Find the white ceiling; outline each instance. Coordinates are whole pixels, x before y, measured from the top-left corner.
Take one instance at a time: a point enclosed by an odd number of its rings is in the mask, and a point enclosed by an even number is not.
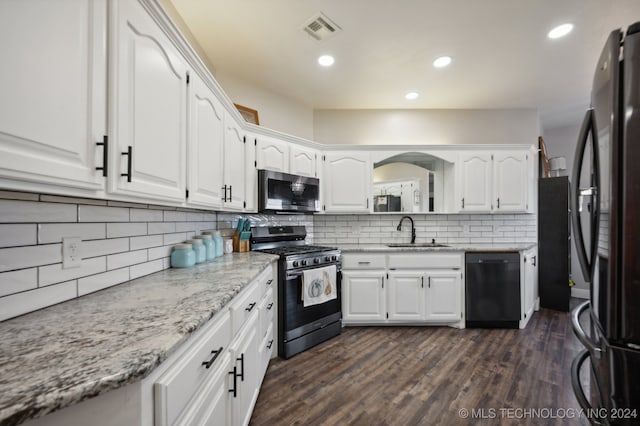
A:
[[[314,109],[425,108],[493,109],[498,108],[538,108],[544,128],[577,122],[588,103],[592,76],[597,58],[610,31],[640,19],[640,0],[235,0],[170,0],[217,71],[286,97]],[[315,41],[301,29],[307,20],[321,11],[342,28],[340,33],[325,41]],[[553,26],[572,21],[575,30],[564,38],[550,41],[545,35]],[[435,69],[431,62],[443,53],[453,57],[453,63],[446,69]],[[337,60],[332,68],[319,67],[316,57],[330,53]],[[409,102],[403,96],[409,91],[419,92],[420,98]]]

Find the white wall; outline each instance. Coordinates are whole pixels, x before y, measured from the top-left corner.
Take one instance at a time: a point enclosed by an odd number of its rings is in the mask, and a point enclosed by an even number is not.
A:
[[[537,144],[537,137],[541,134],[537,109],[486,110],[436,109],[392,110],[314,110],[314,137],[316,141],[329,144],[504,144]]]
[[[571,125],[545,130],[543,136],[549,157],[565,157],[567,166],[566,170],[559,175],[570,175],[573,168],[574,153],[581,123],[580,122]],[[571,255],[571,277],[579,289],[589,289],[589,284],[584,281],[576,252],[575,243],[575,239],[572,234]]]
[[[233,102],[258,111],[260,126],[266,127],[281,132],[311,140],[314,140],[313,127],[313,112],[311,108],[274,93],[261,88],[252,86],[243,81],[237,79],[231,75],[227,75],[220,71],[216,74],[216,79],[229,97]]]

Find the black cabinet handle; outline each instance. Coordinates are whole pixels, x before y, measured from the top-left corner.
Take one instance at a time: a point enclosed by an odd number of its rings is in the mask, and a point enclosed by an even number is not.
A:
[[[497,201],[497,207],[499,210],[500,206],[500,199],[498,196]]]
[[[127,182],[131,182],[132,168],[132,147],[128,146],[127,152],[122,152],[121,154],[123,155],[127,155],[127,173],[121,173],[121,176],[126,176],[127,178]]]
[[[233,376],[233,388],[228,390],[230,391],[228,392],[232,393],[234,398],[238,397],[237,396],[237,367],[234,366],[233,371],[229,372],[229,374]]]
[[[267,346],[267,349],[271,349],[272,348],[273,340],[270,340]]]
[[[96,167],[97,171],[101,170],[102,172],[103,177],[107,177],[108,173],[108,136],[104,134],[102,142],[97,142],[96,145],[98,146],[102,146],[103,148],[103,160],[102,167]]]
[[[223,202],[226,202],[227,200],[227,186],[226,184],[222,187],[221,188],[224,192],[223,198]]]
[[[421,279],[421,288],[424,288],[424,276],[422,276]]]
[[[430,288],[431,281],[431,277],[429,275],[428,280],[428,288]]]
[[[208,361],[203,361],[202,363],[208,370],[222,352],[223,351],[223,347],[221,346],[218,350],[214,350],[210,352],[215,355]]]
[[[232,185],[229,185],[229,202],[232,202]]]
[[[273,303],[269,303],[271,304],[267,305],[267,310],[271,310],[272,306],[273,308]]]
[[[273,281],[273,279],[269,279],[266,283],[266,285],[271,285]]]
[[[463,210],[465,206],[464,198],[462,198],[461,202],[461,206]]]
[[[257,302],[252,302],[254,303],[248,304],[250,305],[246,308],[244,309],[248,312],[252,312],[250,311],[255,307],[256,303]]]
[[[244,353],[236,360],[241,361],[241,367],[240,374],[236,376],[239,376],[242,382],[243,380],[244,382]]]
[[[532,266],[536,266],[537,262],[537,256],[533,256],[532,259]]]

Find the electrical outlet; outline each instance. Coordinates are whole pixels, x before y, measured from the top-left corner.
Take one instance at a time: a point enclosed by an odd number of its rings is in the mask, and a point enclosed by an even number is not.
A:
[[[62,240],[62,249],[63,269],[76,268],[81,266],[81,254],[80,252],[82,240],[78,237],[64,237]]]

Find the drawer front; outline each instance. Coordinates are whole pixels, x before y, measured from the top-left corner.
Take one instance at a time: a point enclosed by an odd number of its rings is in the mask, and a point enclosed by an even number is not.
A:
[[[260,337],[265,336],[269,327],[273,322],[275,305],[273,295],[273,290],[269,289],[265,295],[260,303]]]
[[[187,351],[154,385],[154,389],[156,413],[156,424],[165,425],[173,424],[190,400],[198,388],[215,374],[222,364],[228,349],[231,340],[230,317],[229,312],[223,311],[211,321],[211,325],[207,325],[207,330],[192,345]]]
[[[263,378],[267,368],[273,352],[275,345],[275,341],[273,335],[273,327],[274,326],[270,325],[264,337],[261,341],[259,349],[259,354],[260,372],[259,377]]]
[[[388,259],[389,269],[400,269],[404,268],[409,269],[460,269],[463,265],[463,258],[462,253],[406,253],[390,254]]]
[[[342,253],[342,265],[343,269],[386,269],[386,255],[377,253]]]
[[[276,282],[276,278],[274,275],[274,268],[270,265],[261,273],[257,279],[259,285],[262,289],[261,296],[267,293],[271,289],[275,287]]]
[[[259,310],[259,303],[262,297],[264,287],[255,281],[245,288],[239,296],[235,298],[230,305],[231,320],[232,328],[232,335],[236,335],[253,312]]]

